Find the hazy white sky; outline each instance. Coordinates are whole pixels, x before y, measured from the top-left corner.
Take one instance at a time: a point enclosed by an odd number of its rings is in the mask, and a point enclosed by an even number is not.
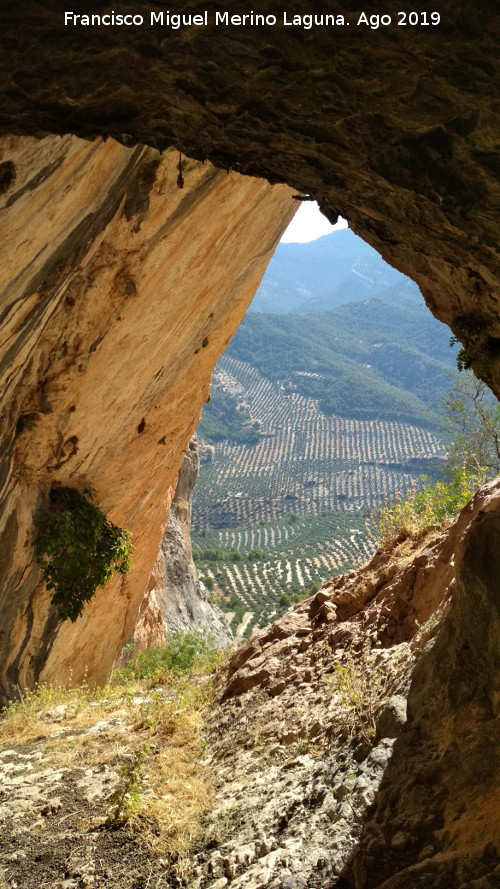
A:
[[[282,237],[281,242],[288,243],[292,242],[297,243],[303,243],[311,241],[329,233],[335,229],[344,228],[348,228],[348,223],[341,218],[334,228],[320,211],[316,202],[301,202],[297,212]]]

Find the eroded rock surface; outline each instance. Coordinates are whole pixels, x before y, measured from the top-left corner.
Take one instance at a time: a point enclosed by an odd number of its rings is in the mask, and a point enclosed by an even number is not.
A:
[[[204,632],[221,648],[233,642],[233,636],[223,612],[208,600],[201,588],[196,568],[192,559],[190,529],[192,498],[199,471],[198,441],[194,435],[190,442],[179,471],[176,488],[169,513],[167,524],[158,556],[149,583],[149,588],[141,606],[137,623],[130,641],[135,645],[135,651],[164,642],[170,632],[195,630]]]
[[[185,159],[182,171],[185,187],[178,188],[178,153],[142,147],[128,149],[111,140],[86,142],[67,136],[42,140],[8,137],[0,143],[1,160],[16,168],[0,196],[0,284],[2,315],[0,358],[0,565],[1,687],[6,695],[17,685],[29,687],[38,679],[67,683],[69,676],[104,681],[117,654],[131,632],[159,547],[179,465],[208,393],[212,368],[244,314],[281,232],[296,208],[289,190]],[[32,555],[34,517],[52,485],[95,488],[98,505],[114,523],[131,531],[136,550],[129,576],[112,580],[95,598],[77,622],[60,626]]]
[[[374,12],[359,0],[339,0],[334,8],[350,25],[288,26],[283,23],[283,8],[276,10],[276,26],[214,25],[215,9],[210,6],[208,27],[150,25],[151,4],[143,0],[125,3],[120,11],[144,15],[144,27],[64,26],[64,10],[57,4],[27,0],[18,7],[6,7],[1,18],[0,89],[0,132],[36,135],[72,132],[82,136],[111,135],[127,144],[146,143],[162,149],[173,144],[192,157],[211,160],[215,165],[289,184],[316,198],[332,221],[340,211],[356,232],[378,249],[386,260],[417,281],[431,310],[464,341],[480,374],[500,396],[500,314],[498,292],[498,102],[500,18],[494,0],[476,0],[439,6],[440,25],[405,22],[401,25],[401,4],[390,0],[377,13],[393,17],[389,27],[358,24],[361,13]],[[311,13],[311,3],[295,0],[286,10],[290,18]],[[186,0],[181,11],[187,15],[201,12],[197,0]],[[85,14],[103,14],[102,2],[87,0]],[[234,0],[230,14],[249,13],[245,0]],[[16,161],[5,153],[3,164]],[[2,167],[8,181],[10,167]]]
[[[376,554],[367,567],[335,580],[269,627],[258,632],[235,653],[219,682],[220,708],[214,710],[208,733],[213,767],[219,778],[218,805],[208,830],[209,848],[200,858],[194,887],[347,887],[358,889],[412,889],[427,886],[457,889],[498,886],[500,820],[498,743],[500,727],[498,707],[500,611],[496,560],[490,561],[476,541],[483,539],[488,552],[499,530],[500,484],[497,480],[483,488],[450,528],[412,545],[406,540]],[[354,695],[365,700],[355,713]]]
[[[214,693],[195,752],[197,773],[214,792],[203,811],[204,830],[179,872],[171,870],[176,861],[147,850],[143,836],[122,825],[118,831],[108,819],[114,791],[128,781],[127,763],[137,774],[141,818],[156,837],[150,799],[168,799],[175,763],[182,760],[180,746],[165,754],[170,735],[159,732],[159,704],[171,698],[173,691],[163,685],[124,703],[103,699],[95,714],[59,704],[39,713],[28,742],[7,738],[0,753],[2,841],[8,853],[2,860],[6,885],[36,886],[49,879],[60,889],[85,885],[107,886],[113,874],[120,874],[124,886],[143,885],[128,866],[134,855],[145,887],[151,875],[191,889],[436,889],[497,889],[500,851],[499,760],[499,662],[500,610],[497,560],[485,560],[481,540],[489,550],[499,534],[500,482],[487,484],[446,531],[433,530],[419,541],[399,541],[381,551],[360,571],[336,579],[270,626],[254,634],[214,679]],[[140,768],[134,765],[138,745],[147,753]],[[152,778],[155,762],[162,765],[159,785]]]
[[[172,698],[172,688],[155,688],[155,706],[148,695],[103,698],[89,702],[82,697],[65,695],[63,703],[51,703],[38,699],[21,723],[15,716],[10,725],[10,739],[4,729],[0,743],[0,885],[5,889],[34,889],[49,885],[54,889],[74,889],[116,887],[128,889],[156,881],[170,883],[169,863],[157,853],[154,858],[146,833],[133,830],[130,819],[138,804],[139,788],[144,809],[156,798],[153,774],[155,763],[166,762],[165,745],[158,746],[145,721],[146,714],[158,713],[158,705]]]

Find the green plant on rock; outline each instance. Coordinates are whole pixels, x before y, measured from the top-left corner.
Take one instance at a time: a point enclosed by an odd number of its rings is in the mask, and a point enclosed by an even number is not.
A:
[[[444,431],[448,453],[448,466],[445,471],[447,475],[458,466],[463,467],[468,471],[480,474],[484,473],[486,477],[495,477],[500,471],[500,405],[486,385],[469,370],[454,376],[452,389],[443,400],[445,419]]]
[[[50,505],[39,512],[36,520],[35,553],[42,569],[47,588],[54,591],[51,600],[63,620],[69,619],[74,622],[81,614],[85,605],[94,595],[98,587],[103,587],[115,571],[125,575],[130,569],[130,558],[133,551],[129,533],[110,522],[94,503],[95,492],[88,487],[81,493],[70,487],[53,487],[50,492]]]
[[[140,807],[139,795],[142,788],[141,777],[141,771],[150,751],[149,745],[145,744],[134,752],[132,764],[123,766],[121,770],[122,781],[110,800],[112,808],[107,820],[110,825],[115,825],[121,821],[125,821],[137,813]]]
[[[180,674],[189,672],[196,667],[201,672],[208,672],[223,659],[224,653],[217,649],[214,637],[209,633],[196,630],[190,631],[176,631],[171,634],[165,646],[161,647],[152,647],[138,654],[136,658],[128,660],[124,667],[114,673],[115,681],[127,682],[137,680],[156,680],[169,674]]]
[[[480,469],[475,473],[461,467],[455,467],[449,481],[438,481],[434,484],[424,486],[421,490],[417,490],[415,484],[409,489],[404,497],[397,493],[394,501],[390,504],[386,501],[376,516],[374,537],[382,545],[400,538],[417,538],[422,535],[431,527],[442,523],[455,517],[462,509],[484,480],[484,470]],[[428,481],[427,477],[421,476],[422,481]]]
[[[342,661],[334,663],[330,681],[332,690],[338,695],[342,710],[341,720],[350,741],[357,737],[369,746],[373,746],[376,730],[376,717],[381,704],[389,695],[396,674],[394,665],[388,664],[383,668],[377,665],[374,654],[367,649],[357,656],[350,650],[346,651]],[[326,650],[332,655],[329,645],[325,643]]]

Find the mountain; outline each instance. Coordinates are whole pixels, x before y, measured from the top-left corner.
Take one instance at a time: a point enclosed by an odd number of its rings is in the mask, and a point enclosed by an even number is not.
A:
[[[250,312],[281,313],[308,313],[328,310],[344,303],[366,299],[395,286],[417,290],[416,285],[384,261],[377,251],[348,229],[340,229],[309,243],[279,243],[250,307]]]
[[[286,381],[290,388],[305,396],[318,399],[320,408],[326,413],[349,418],[395,420],[438,428],[440,424],[440,400],[450,387],[449,372],[454,368],[454,351],[449,348],[449,329],[430,315],[419,293],[405,282],[402,289],[395,287],[385,291],[384,298],[359,301],[341,306],[329,312],[305,315],[248,313],[229,346],[227,354],[253,366],[271,381]]]

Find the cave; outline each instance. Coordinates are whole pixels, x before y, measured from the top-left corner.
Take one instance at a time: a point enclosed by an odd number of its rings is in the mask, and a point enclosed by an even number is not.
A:
[[[385,23],[368,20],[358,0],[336,4],[337,24],[307,26],[310,4],[297,0],[272,24],[215,23],[219,6],[186,1],[183,13],[208,17],[209,24],[162,25],[144,2],[125,3],[119,12],[144,21],[128,27],[66,23],[58,0],[28,1],[0,14],[0,204],[2,267],[2,350],[0,571],[2,579],[2,691],[7,698],[16,687],[72,676],[104,681],[135,620],[160,541],[180,462],[208,391],[211,370],[244,313],[271,254],[299,199],[314,198],[332,223],[340,215],[392,265],[416,281],[429,308],[462,344],[467,363],[500,396],[500,316],[498,292],[498,42],[500,18],[492,3],[443,4],[436,23],[404,17],[393,0],[384,5]],[[499,679],[498,502],[494,490],[458,549],[458,598],[439,644],[420,667],[420,685],[412,699],[412,726],[402,770],[400,800],[386,793],[343,884],[358,887],[493,887],[498,884],[498,683]],[[33,517],[55,481],[60,484],[92,483],[113,520],[132,530],[142,558],[129,577],[112,582],[76,626],[58,623],[31,552]],[[421,778],[421,786],[435,785],[431,817],[413,841],[382,854],[386,821],[404,821],[404,804]],[[422,857],[431,829],[440,831],[441,849]],[[78,13],[103,15],[102,0],[90,0]],[[249,13],[238,1],[230,15]]]

